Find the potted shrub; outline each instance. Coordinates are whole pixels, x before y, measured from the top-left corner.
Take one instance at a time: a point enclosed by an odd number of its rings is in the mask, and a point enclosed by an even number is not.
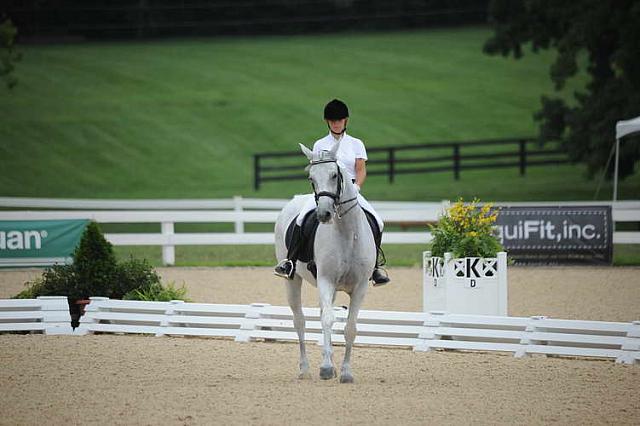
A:
[[[490,204],[480,205],[477,199],[470,203],[466,203],[461,199],[448,208],[436,224],[430,227],[433,238],[431,250],[423,253],[424,284],[423,289],[423,311],[445,311],[450,313],[471,314],[507,315],[507,282],[506,255],[496,235],[495,224],[498,213]]]
[[[160,278],[151,266],[144,260],[131,259],[118,263],[115,256],[112,245],[106,240],[95,222],[90,222],[84,232],[80,242],[73,254],[73,263],[69,265],[55,265],[47,269],[41,277],[27,284],[27,288],[15,297],[18,298],[34,298],[40,296],[67,296],[69,300],[70,312],[72,319],[72,327],[77,327],[79,318],[84,312],[84,308],[89,302],[90,297],[102,296],[114,299],[120,299],[138,289],[161,288]]]

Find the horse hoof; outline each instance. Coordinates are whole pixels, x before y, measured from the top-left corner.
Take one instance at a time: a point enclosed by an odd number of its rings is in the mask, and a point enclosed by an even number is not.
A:
[[[353,376],[349,375],[341,375],[340,379],[340,383],[354,383],[354,381]]]
[[[303,380],[311,379],[311,374],[307,371],[305,372],[300,372],[298,376],[298,379]]]
[[[326,380],[334,378],[337,376],[336,371],[334,367],[321,367],[320,370],[320,378],[324,380]]]

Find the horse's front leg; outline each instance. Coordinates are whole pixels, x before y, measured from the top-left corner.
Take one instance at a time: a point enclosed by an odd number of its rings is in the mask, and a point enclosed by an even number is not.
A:
[[[287,280],[287,292],[288,302],[292,311],[294,324],[299,340],[299,349],[300,353],[299,364],[299,378],[301,379],[310,378],[309,369],[309,364],[306,353],[305,338],[305,318],[302,309],[301,292],[302,278],[296,274],[292,280]]]
[[[334,322],[333,301],[335,293],[335,289],[333,285],[325,280],[318,280],[318,287],[320,299],[321,321],[323,332],[323,360],[320,369],[320,378],[325,380],[335,378],[337,374],[334,366],[332,357],[333,353],[331,336],[332,332],[332,327]]]
[[[346,347],[345,348],[345,355],[341,369],[340,382],[343,383],[353,383],[353,377],[350,362],[352,349],[357,333],[357,316],[364,299],[367,290],[368,282],[366,281],[359,284],[350,295],[350,303],[348,316],[344,331]]]

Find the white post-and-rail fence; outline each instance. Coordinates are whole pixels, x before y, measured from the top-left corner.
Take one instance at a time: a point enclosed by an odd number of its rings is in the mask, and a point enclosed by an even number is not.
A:
[[[629,323],[551,319],[544,317],[519,317],[449,314],[442,312],[408,312],[361,310],[358,317],[358,333],[355,344],[359,345],[412,348],[415,352],[442,349],[507,352],[519,357],[535,354],[576,357],[590,357],[612,359],[619,363],[633,364],[640,362],[640,320]],[[27,331],[54,334],[83,335],[96,333],[141,334],[160,336],[191,336],[232,338],[239,342],[258,341],[297,341],[291,310],[285,306],[272,306],[267,304],[235,305],[187,303],[181,301],[161,302],[127,301],[95,297],[91,301],[77,329],[71,330],[66,297],[28,300],[0,300],[0,331]],[[323,344],[322,329],[319,308],[303,308],[306,318],[306,340]],[[344,343],[344,329],[348,312],[345,308],[335,308],[336,321],[333,328],[333,342]]]
[[[274,224],[281,208],[290,200],[278,199],[247,199],[240,197],[222,200],[101,200],[18,198],[0,198],[0,207],[11,208],[68,209],[63,211],[58,210],[0,211],[0,220],[37,220],[88,219],[101,223],[161,223],[161,233],[121,233],[105,234],[106,239],[115,245],[141,245],[162,246],[163,263],[169,266],[175,264],[175,245],[223,245],[274,244],[274,232],[245,232],[244,228],[246,223],[267,223]],[[430,241],[431,236],[426,227],[427,223],[435,222],[444,210],[448,202],[372,202],[387,223],[410,224],[425,224],[424,232],[387,232],[383,236],[385,243],[425,243]],[[234,232],[196,233],[175,233],[175,223],[234,223]]]
[[[35,299],[14,299],[0,300],[0,332],[40,332],[49,335],[63,335],[74,334],[71,325],[71,320],[67,296],[42,296]]]
[[[0,211],[0,220],[32,220],[89,219],[101,223],[161,223],[161,233],[120,233],[106,234],[106,238],[114,245],[141,245],[162,246],[163,264],[170,265],[175,264],[175,245],[221,245],[274,244],[273,232],[244,232],[244,225],[248,223],[275,223],[278,213],[288,200],[280,199],[248,199],[240,197],[220,200],[97,200],[18,198],[0,197],[0,207],[14,208],[67,209],[61,210]],[[425,225],[422,232],[384,232],[383,243],[402,244],[426,244],[432,240],[425,224],[436,222],[448,205],[449,201],[435,202],[410,202],[372,201],[373,205],[387,224],[414,225]],[[640,201],[621,201],[617,202],[558,202],[557,205],[612,205],[613,222],[640,222]],[[234,232],[198,233],[175,233],[175,223],[231,223],[235,225]],[[640,231],[614,232],[613,240],[614,244],[640,244]],[[511,203],[495,203],[496,206],[522,206],[550,205],[554,203]]]

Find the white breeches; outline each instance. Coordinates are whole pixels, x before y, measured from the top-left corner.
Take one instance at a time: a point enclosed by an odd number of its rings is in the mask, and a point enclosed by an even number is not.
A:
[[[360,206],[370,213],[375,217],[381,232],[383,232],[384,224],[381,218],[368,201],[358,192],[357,199]],[[311,211],[316,208],[316,204],[315,199],[313,196],[308,197],[306,202],[303,206],[298,216],[296,221],[297,225],[301,226],[304,219],[307,214]]]

